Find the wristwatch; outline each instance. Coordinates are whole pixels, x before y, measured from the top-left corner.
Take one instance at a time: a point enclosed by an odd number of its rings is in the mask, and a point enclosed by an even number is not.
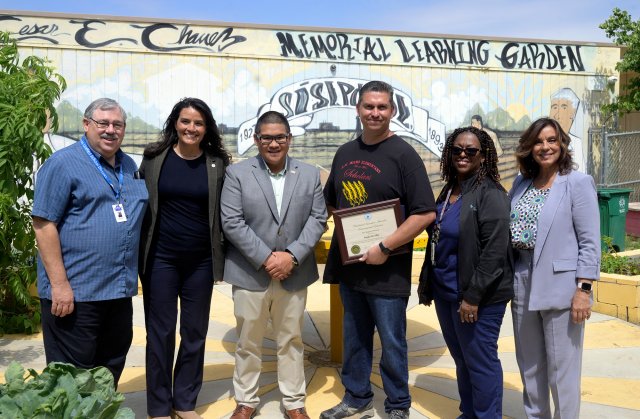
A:
[[[294,267],[298,266],[299,264],[297,258],[288,250],[285,251],[290,254]]]
[[[588,294],[591,294],[592,290],[592,284],[588,282],[584,282],[580,281],[577,285],[579,290]]]
[[[379,242],[379,246],[383,254],[388,255],[390,255],[391,251],[391,249],[387,248],[382,242]]]

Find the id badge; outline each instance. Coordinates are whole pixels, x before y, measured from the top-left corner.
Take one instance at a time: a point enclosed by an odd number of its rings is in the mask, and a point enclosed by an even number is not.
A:
[[[127,219],[123,204],[119,203],[112,205],[112,206],[116,222],[125,222],[128,220]]]
[[[440,231],[439,224],[436,224],[431,237],[430,240],[432,240],[431,247],[431,256],[430,254],[432,265],[434,266],[436,265],[435,260],[435,252],[436,248],[439,238]]]

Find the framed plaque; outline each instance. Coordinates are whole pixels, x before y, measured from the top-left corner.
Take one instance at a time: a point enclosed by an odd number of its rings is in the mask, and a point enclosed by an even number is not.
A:
[[[342,263],[347,264],[357,263],[364,253],[373,245],[378,243],[395,231],[400,224],[405,220],[401,209],[400,200],[398,198],[390,200],[350,208],[334,210],[333,215],[335,226],[336,237],[339,247]],[[401,246],[390,254],[407,253],[408,246]]]

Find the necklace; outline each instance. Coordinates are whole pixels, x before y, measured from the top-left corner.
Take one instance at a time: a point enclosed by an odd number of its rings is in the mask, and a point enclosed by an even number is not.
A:
[[[196,154],[189,155],[187,154],[183,154],[178,150],[178,146],[177,145],[173,147],[174,152],[181,158],[188,160],[192,160],[197,158],[201,156],[203,152],[200,148]]]

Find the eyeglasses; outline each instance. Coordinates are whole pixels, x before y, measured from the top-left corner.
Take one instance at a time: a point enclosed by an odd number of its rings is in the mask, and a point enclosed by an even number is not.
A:
[[[283,134],[275,136],[265,135],[264,136],[256,134],[256,138],[259,140],[261,145],[266,146],[270,145],[274,140],[278,145],[282,145],[286,143],[288,140],[290,136],[290,134]]]
[[[121,122],[98,121],[90,117],[88,119],[94,122],[98,129],[106,129],[111,125],[115,131],[121,131],[125,128],[126,124]]]
[[[469,157],[474,157],[480,150],[481,149],[470,147],[466,148],[462,148],[457,146],[453,146],[452,149],[452,153],[457,156],[462,154],[463,152]]]

